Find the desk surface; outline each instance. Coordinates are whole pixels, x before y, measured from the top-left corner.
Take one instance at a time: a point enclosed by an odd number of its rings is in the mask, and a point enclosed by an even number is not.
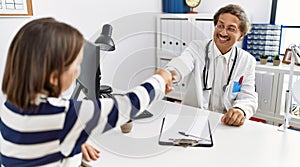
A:
[[[127,134],[122,134],[119,128],[110,131],[102,135],[93,134],[89,142],[101,150],[100,159],[88,164],[92,166],[117,167],[117,166],[130,167],[141,167],[165,166],[180,167],[188,165],[193,165],[201,166],[206,165],[210,167],[219,167],[223,166],[238,167],[299,167],[300,163],[299,159],[300,151],[300,132],[289,130],[282,132],[278,131],[276,126],[250,121],[246,121],[242,127],[230,127],[219,122],[213,133],[214,146],[209,148],[199,147],[195,148],[189,147],[188,148],[169,146],[162,146],[158,144],[158,137],[162,119],[165,113],[184,114],[192,114],[196,112],[205,114],[209,113],[209,119],[219,120],[222,115],[178,104],[163,101],[159,101],[148,109],[156,116],[150,118],[134,122],[134,126],[131,133]]]

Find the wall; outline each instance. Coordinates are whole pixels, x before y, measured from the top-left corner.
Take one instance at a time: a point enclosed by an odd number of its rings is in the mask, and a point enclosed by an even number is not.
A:
[[[80,1],[68,0],[53,0],[49,1],[33,0],[33,7],[34,17],[22,17],[0,18],[1,31],[0,32],[0,86],[2,82],[3,71],[5,63],[7,51],[11,40],[20,27],[29,21],[36,18],[52,16],[58,20],[66,22],[76,27],[82,32],[86,39],[94,40],[99,33],[101,28],[104,23],[110,23],[114,26],[113,33],[113,37],[116,43],[117,47],[116,51],[109,53],[101,53],[102,70],[103,76],[102,83],[112,84],[115,87],[123,89],[129,88],[138,83],[145,78],[153,73],[155,64],[155,13],[161,12],[161,0],[133,0],[119,1],[97,0]],[[253,22],[258,22],[265,23],[269,22],[269,18],[271,9],[271,0],[213,0],[202,0],[201,4],[195,10],[202,13],[214,13],[220,7],[230,3],[234,3],[239,4],[244,7]],[[0,100],[4,97],[0,96]]]
[[[248,17],[249,17],[251,22],[254,23],[269,23],[270,19],[271,8],[272,0],[202,0],[199,6],[195,9],[197,12],[210,13],[215,13],[219,8],[224,6],[228,4],[237,4],[243,7],[247,13]]]
[[[141,5],[140,0],[113,1],[101,0],[76,1],[72,0],[53,0],[49,1],[33,0],[33,7],[34,17],[22,17],[0,18],[1,31],[0,32],[0,85],[2,85],[2,79],[8,47],[12,39],[21,26],[33,19],[43,17],[53,17],[60,21],[63,21],[68,23],[79,29],[87,40],[101,32],[99,31],[104,23],[113,23],[119,27],[114,26],[113,37],[116,41],[117,49],[113,54],[119,54],[120,48],[126,48],[126,44],[129,48],[137,43],[139,47],[155,46],[154,40],[154,35],[147,40],[143,40],[126,42],[125,37],[127,32],[132,33],[127,29],[142,31],[155,30],[155,21],[153,12],[156,13],[161,11],[161,5],[160,1],[148,0],[143,0],[143,5]],[[155,61],[154,52],[150,51],[153,56],[148,56],[150,64],[154,65]],[[136,20],[131,18],[136,18],[143,12],[148,12],[148,14],[141,14],[146,18],[139,18],[140,24],[136,23]],[[135,53],[133,57],[140,57],[142,54]],[[142,62],[148,61],[145,58]],[[114,65],[109,65],[110,69]],[[121,41],[123,41],[121,47],[120,45]],[[4,98],[0,96],[0,100]],[[131,63],[131,67],[134,68]]]
[[[116,46],[116,50],[112,52],[101,52],[101,67],[103,76],[101,82],[106,84],[113,85],[113,87],[121,89],[128,89],[138,84],[147,78],[154,73],[155,69],[155,33],[156,35],[155,27],[156,23],[155,16],[158,13],[148,12],[146,13],[142,13],[129,15],[113,21],[110,23],[114,28],[113,32]],[[95,35],[90,39],[94,40],[100,32]]]

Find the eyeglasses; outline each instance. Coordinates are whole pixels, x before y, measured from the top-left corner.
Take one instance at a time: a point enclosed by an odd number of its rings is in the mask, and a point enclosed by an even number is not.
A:
[[[225,29],[227,33],[237,33],[239,31],[236,27],[232,26],[225,27],[224,24],[218,24],[214,27],[220,31],[223,31]]]

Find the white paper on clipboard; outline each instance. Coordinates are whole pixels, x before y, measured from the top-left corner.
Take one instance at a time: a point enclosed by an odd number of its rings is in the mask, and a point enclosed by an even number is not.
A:
[[[185,139],[198,140],[203,144],[212,145],[211,130],[209,126],[209,123],[208,116],[198,115],[189,116],[172,114],[166,114],[163,121],[161,129],[160,139],[159,140],[160,144],[164,144],[168,145],[168,143],[172,143],[172,140],[177,139]],[[186,135],[186,136],[179,133],[183,131]]]

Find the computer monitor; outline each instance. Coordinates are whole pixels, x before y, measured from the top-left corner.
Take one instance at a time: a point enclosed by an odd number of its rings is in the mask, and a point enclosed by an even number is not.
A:
[[[282,26],[282,30],[280,46],[280,54],[283,55],[285,54],[286,49],[290,47],[291,44],[294,44],[299,45],[300,43],[300,26]]]
[[[100,98],[111,97],[111,93],[112,89],[108,86],[104,85],[101,85],[101,92],[100,89],[101,72],[100,69],[100,47],[102,46],[104,51],[105,50],[110,51],[115,49],[113,43],[113,46],[107,46],[100,45],[98,46],[94,44],[87,40],[85,40],[84,48],[83,53],[83,60],[81,66],[81,71],[80,75],[77,79],[76,82],[76,86],[71,96],[72,99],[76,99],[77,100],[81,92],[83,92],[86,97],[85,98],[94,100]],[[140,119],[152,117],[153,115],[152,113],[146,110],[145,110],[138,116],[132,119]],[[105,26],[104,29],[105,31]]]
[[[85,94],[86,98],[91,99],[95,99],[99,97],[100,85],[101,74],[100,73],[100,51],[99,46],[98,46],[86,40],[85,41],[83,53],[83,60],[81,66],[81,73],[77,80],[76,81],[76,86],[72,94],[71,98],[74,99],[78,99],[78,97],[81,91]]]

